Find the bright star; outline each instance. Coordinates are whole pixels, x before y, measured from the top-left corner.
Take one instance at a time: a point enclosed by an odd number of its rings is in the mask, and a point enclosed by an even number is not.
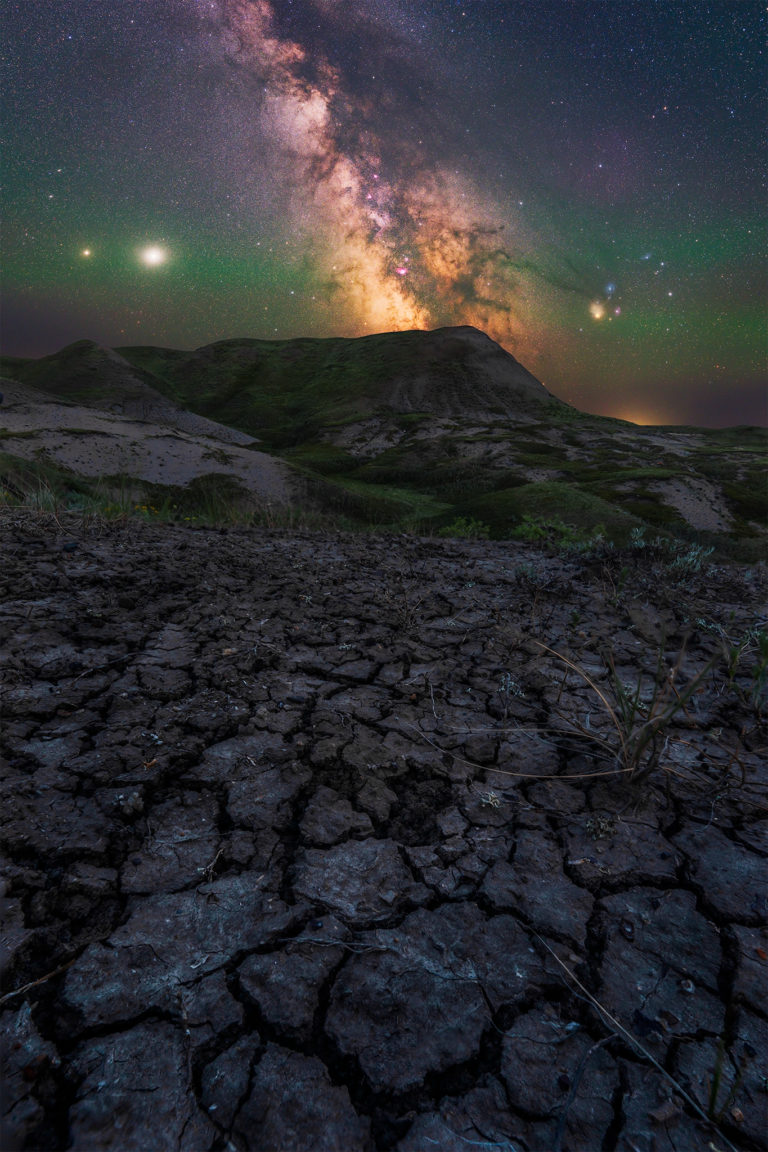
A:
[[[589,307],[590,314],[594,320],[599,321],[605,318],[606,310],[604,304],[599,301],[593,301]]]
[[[89,248],[84,248],[81,253],[82,256],[86,258],[90,257],[92,254],[92,250]]]
[[[159,246],[149,246],[141,251],[140,256],[142,263],[149,267],[156,267],[164,263],[168,257],[167,251],[163,248]]]

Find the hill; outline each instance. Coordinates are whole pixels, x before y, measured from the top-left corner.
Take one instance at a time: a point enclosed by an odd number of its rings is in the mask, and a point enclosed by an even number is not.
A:
[[[210,436],[223,443],[239,434],[244,451],[260,450],[280,458],[287,505],[343,522],[436,531],[478,532],[500,538],[522,533],[586,538],[598,531],[622,543],[639,530],[665,534],[717,547],[749,561],[763,554],[768,510],[765,489],[765,429],[640,428],[627,422],[583,414],[555,398],[516,359],[475,328],[463,327],[373,335],[356,339],[226,340],[191,351],[146,347],[105,348],[83,340],[39,361],[5,360],[3,370],[17,382],[62,401],[134,421],[170,426],[194,438]],[[6,405],[0,436],[5,454],[66,468],[66,452],[50,453],[37,430]],[[258,491],[221,451],[212,453],[210,474],[230,478],[245,495]],[[165,496],[176,501],[187,480],[165,476]],[[165,497],[153,489],[146,494],[155,501]],[[150,482],[127,468],[127,477]]]
[[[471,327],[380,334],[358,338],[302,339],[286,341],[224,340],[186,354],[157,348],[122,348],[117,351],[136,369],[159,381],[181,403],[259,436],[275,447],[302,442],[333,424],[380,414],[425,412],[446,417],[519,418],[543,406],[561,406],[528,371],[489,337]]]

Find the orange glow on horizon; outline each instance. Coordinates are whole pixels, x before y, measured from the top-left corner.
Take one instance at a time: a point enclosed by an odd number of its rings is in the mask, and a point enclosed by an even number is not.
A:
[[[659,415],[637,409],[626,409],[614,413],[614,418],[622,420],[641,427],[648,427],[666,424],[670,422],[664,419]]]

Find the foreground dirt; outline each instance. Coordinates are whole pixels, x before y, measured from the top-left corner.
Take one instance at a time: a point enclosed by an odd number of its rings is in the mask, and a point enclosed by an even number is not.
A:
[[[2,911],[3,1149],[244,1152],[503,1149],[507,1152],[655,1152],[765,1148],[766,1082],[765,793],[756,634],[766,586],[761,570],[718,568],[688,575],[646,555],[563,560],[516,545],[92,524],[6,513],[0,525],[4,690]],[[656,747],[661,761],[645,778],[616,773],[619,734],[597,690],[612,703],[610,663],[628,692],[639,683],[646,709],[670,708]],[[724,646],[740,653],[728,666],[713,662]]]

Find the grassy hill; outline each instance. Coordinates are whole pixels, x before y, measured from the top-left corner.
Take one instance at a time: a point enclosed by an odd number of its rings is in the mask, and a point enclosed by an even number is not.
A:
[[[598,531],[621,543],[639,529],[707,543],[751,560],[763,554],[768,506],[765,465],[768,436],[765,429],[640,428],[623,421],[586,415],[557,400],[509,354],[475,328],[455,328],[374,335],[357,339],[227,340],[192,351],[145,347],[106,349],[85,340],[35,362],[8,358],[2,365],[7,376],[62,399],[134,414],[179,407],[259,438],[260,448],[280,457],[294,469],[302,502],[349,523],[437,531],[477,532],[499,538],[554,529],[586,538]]]
[[[257,435],[273,448],[296,446],[350,421],[391,412],[464,415],[469,410],[509,418],[538,406],[561,406],[516,360],[483,334],[471,328],[379,334],[355,339],[301,339],[286,341],[234,340],[219,342],[189,353],[146,347],[122,348],[116,351],[135,368],[157,380],[179,402],[214,419]]]

